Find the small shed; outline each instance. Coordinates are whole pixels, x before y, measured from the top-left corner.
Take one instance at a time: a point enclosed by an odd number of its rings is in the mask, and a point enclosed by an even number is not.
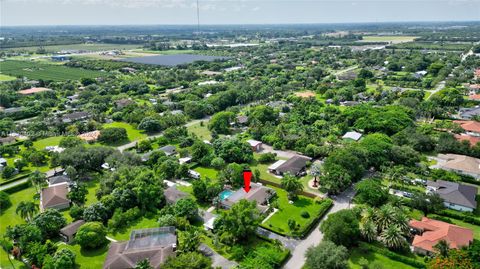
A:
[[[85,222],[84,220],[78,220],[76,221],[71,223],[66,226],[60,230],[60,236],[64,242],[69,243],[70,243],[73,241],[76,234],[78,230]]]

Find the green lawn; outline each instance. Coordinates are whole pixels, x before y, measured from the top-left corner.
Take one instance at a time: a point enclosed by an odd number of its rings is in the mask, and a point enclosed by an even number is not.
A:
[[[198,167],[197,167],[193,170],[199,173],[204,180],[207,177],[211,179],[216,179],[217,177],[218,171],[212,168]]]
[[[395,44],[399,43],[415,41],[414,40],[418,37],[414,36],[363,36],[361,41],[358,42],[390,42]]]
[[[291,235],[292,234],[289,228],[287,223],[289,219],[293,219],[302,227],[308,224],[311,219],[317,217],[322,207],[321,204],[317,203],[311,198],[303,196],[299,196],[299,197],[293,204],[289,204],[287,196],[287,192],[282,189],[271,186],[268,186],[275,190],[277,194],[278,198],[279,210],[264,223],[261,225],[272,230]],[[308,212],[310,216],[309,218],[303,218],[300,214],[304,211]]]
[[[131,226],[114,233],[109,233],[108,236],[116,240],[121,241],[128,240],[130,236],[130,234],[133,230],[150,228],[154,228],[159,227],[158,220],[158,216],[153,216],[151,217],[143,217],[136,222],[132,225]]]
[[[141,131],[136,129],[131,125],[127,123],[121,122],[114,122],[112,123],[108,123],[103,125],[104,128],[108,128],[115,127],[125,128],[127,132],[128,138],[130,141],[134,141],[143,139],[147,137],[147,135]]]
[[[0,236],[3,236],[8,226],[12,226],[26,222],[22,218],[15,213],[16,208],[21,201],[29,201],[33,200],[33,197],[35,193],[35,188],[31,187],[24,190],[14,193],[10,195],[10,199],[13,205],[7,209],[0,212]],[[8,260],[6,252],[2,249],[0,252],[0,268],[13,268]],[[27,268],[25,267],[21,267],[22,263],[18,261],[14,262],[16,268]]]
[[[384,268],[407,269],[414,269],[415,267],[410,266],[406,264],[393,260],[379,253],[368,250],[366,250],[359,248],[355,248],[350,251],[350,256],[348,262],[350,268],[355,269],[363,269],[359,262],[362,257],[368,261],[370,266],[374,262],[377,264],[381,264],[383,269]]]
[[[14,80],[17,78],[15,77],[2,74],[0,74],[0,82],[3,81],[9,81]]]
[[[213,137],[211,137],[211,133],[207,126],[208,125],[208,121],[203,121],[203,125],[205,126],[201,126],[201,123],[199,122],[189,126],[187,128],[188,131],[195,134],[196,135],[202,140],[209,140]]]
[[[69,245],[63,244],[59,246],[60,249],[65,248],[72,250],[76,255],[76,269],[83,268],[87,269],[92,268],[102,268],[104,262],[107,254],[109,246],[108,244],[99,249],[89,250],[82,250],[78,244]]]
[[[50,137],[38,140],[33,142],[33,146],[38,150],[43,150],[48,146],[55,146],[59,145],[60,141],[63,137],[64,136],[53,136],[55,137]]]

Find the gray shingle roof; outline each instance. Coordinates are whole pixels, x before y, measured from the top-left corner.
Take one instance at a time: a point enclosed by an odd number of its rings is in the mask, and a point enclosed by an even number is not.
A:
[[[427,186],[435,188],[436,190],[435,192],[446,202],[455,204],[471,208],[477,208],[477,201],[475,200],[477,192],[477,187],[469,185],[459,184],[459,183],[441,180],[435,181],[427,181]]]

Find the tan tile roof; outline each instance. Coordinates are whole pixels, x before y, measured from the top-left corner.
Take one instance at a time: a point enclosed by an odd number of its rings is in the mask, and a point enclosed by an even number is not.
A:
[[[51,91],[51,89],[40,87],[38,88],[32,88],[18,91],[19,94],[26,95],[42,92],[47,91]]]
[[[464,246],[468,246],[473,240],[473,231],[469,229],[458,226],[444,222],[423,217],[421,221],[413,220],[410,221],[409,225],[415,229],[423,231],[423,235],[416,235],[412,243],[413,246],[419,248],[432,252],[436,252],[433,248],[439,241],[444,240],[448,242],[450,248],[458,249]]]
[[[67,203],[71,202],[70,201],[67,197],[68,192],[68,184],[66,183],[62,183],[64,184],[60,184],[46,188],[42,189],[41,192],[42,207],[45,208],[43,209],[48,208]]]
[[[78,135],[79,138],[88,142],[92,141],[96,141],[100,135],[100,131],[98,130],[94,130],[96,131],[93,131],[85,133]]]
[[[447,160],[446,161],[445,163],[440,163],[439,166],[445,168],[450,169],[457,170],[469,173],[480,174],[480,159],[474,158],[469,156],[454,154],[440,154],[437,156],[441,159]]]
[[[471,146],[475,146],[479,141],[480,143],[480,137],[472,136],[464,134],[455,134],[454,136],[456,140],[461,141],[469,141],[469,142]]]

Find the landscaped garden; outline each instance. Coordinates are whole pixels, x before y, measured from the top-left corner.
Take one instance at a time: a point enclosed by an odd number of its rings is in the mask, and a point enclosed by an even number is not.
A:
[[[271,186],[268,186],[275,190],[278,197],[274,205],[278,205],[278,211],[266,220],[261,226],[277,233],[292,236],[302,236],[306,234],[314,223],[325,214],[332,204],[331,199],[323,199],[319,200],[310,198],[305,196],[299,195],[297,200],[290,204],[287,196],[287,192],[282,189]],[[295,221],[296,225],[291,227],[289,225],[289,220]]]

